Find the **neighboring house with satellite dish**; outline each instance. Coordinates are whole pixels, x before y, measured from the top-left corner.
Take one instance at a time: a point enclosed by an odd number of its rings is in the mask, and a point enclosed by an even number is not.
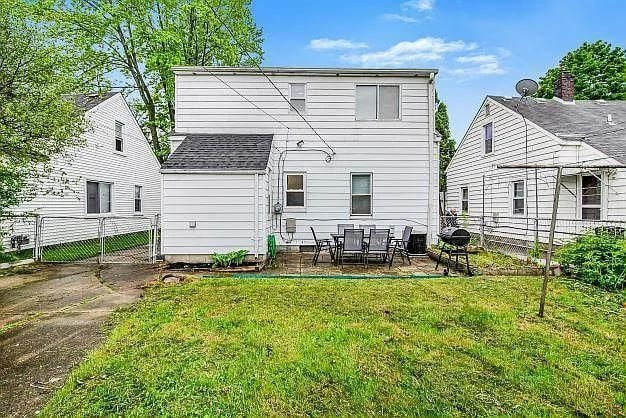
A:
[[[410,69],[256,68],[174,67],[176,99],[176,130],[170,136],[172,153],[163,166],[162,254],[168,261],[207,262],[214,254],[246,249],[251,257],[263,261],[268,251],[268,236],[275,235],[278,246],[295,249],[313,245],[312,226],[319,238],[328,238],[342,224],[390,226],[400,235],[404,225],[410,225],[423,241],[434,242],[438,229],[438,145],[434,125],[434,80],[437,70]]]
[[[53,158],[51,177],[41,183],[36,197],[9,210],[15,214],[37,214],[43,219],[43,227],[39,239],[49,245],[85,240],[98,237],[98,217],[130,217],[130,222],[119,222],[107,234],[121,234],[149,228],[150,223],[132,222],[134,218],[149,217],[159,214],[161,193],[160,165],[133,113],[121,93],[110,92],[102,94],[83,94],[75,97],[76,105],[85,110],[86,130],[82,135],[83,143],[66,151],[63,155]],[[34,229],[32,225],[6,221],[4,249],[29,248],[34,245]]]
[[[542,221],[551,218],[557,167],[563,167],[557,215],[557,231],[576,233],[597,224],[626,221],[626,101],[574,100],[574,80],[568,73],[562,72],[557,80],[554,99],[489,96],[485,98],[458,147],[446,171],[447,176],[446,209],[455,208],[470,218],[484,217],[484,233],[505,236],[512,240],[532,241],[536,236],[540,242],[546,242],[549,222]],[[516,87],[521,96],[531,96],[538,88],[533,80],[522,80]]]

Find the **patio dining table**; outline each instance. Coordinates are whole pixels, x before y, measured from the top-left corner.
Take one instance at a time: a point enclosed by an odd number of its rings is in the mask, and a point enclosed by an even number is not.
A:
[[[331,233],[330,235],[335,245],[335,248],[339,248],[340,244],[344,237],[344,234],[335,233]],[[394,236],[393,231],[390,230],[389,238],[389,242],[391,242],[395,240]],[[363,239],[365,242],[369,241],[370,234],[364,234]],[[338,265],[338,259],[339,258],[335,257],[335,260]]]

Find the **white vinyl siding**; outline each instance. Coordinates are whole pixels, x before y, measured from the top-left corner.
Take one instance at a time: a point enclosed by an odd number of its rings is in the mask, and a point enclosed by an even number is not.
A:
[[[372,175],[369,173],[351,173],[351,215],[372,215],[373,212],[372,207],[373,198],[372,189]]]
[[[133,204],[134,184],[143,185],[142,212],[143,216],[153,216],[160,213],[161,195],[161,184],[160,165],[129,108],[121,94],[117,94],[86,112],[85,116],[90,127],[81,137],[84,141],[81,146],[68,150],[67,156],[56,157],[53,161],[53,175],[56,179],[59,172],[65,172],[63,193],[44,193],[51,187],[59,188],[57,180],[46,180],[41,185],[42,192],[33,199],[10,210],[15,213],[30,212],[52,217],[66,217],[65,221],[50,220],[46,221],[44,236],[44,245],[98,237],[98,219],[92,219],[82,222],[70,217],[84,218],[101,216],[97,214],[87,214],[87,182],[112,183],[110,212],[101,214],[103,216],[130,217],[135,215]],[[108,232],[115,233],[133,232],[138,228],[145,230],[150,229],[150,222],[133,221],[117,223],[116,229]],[[124,153],[115,152],[115,120],[123,124]],[[26,232],[32,236],[32,227]]]
[[[377,119],[384,120],[396,120],[400,118],[400,89],[398,85],[356,85],[356,120],[373,120]]]

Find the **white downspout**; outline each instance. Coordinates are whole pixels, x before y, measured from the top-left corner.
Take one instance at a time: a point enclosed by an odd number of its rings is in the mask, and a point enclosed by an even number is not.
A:
[[[254,176],[254,252],[255,260],[258,259],[259,251],[258,241],[259,233],[259,211],[258,205],[259,199],[258,201],[259,195],[259,175],[257,172]]]
[[[437,186],[437,197],[439,192],[438,183],[435,179],[438,179],[438,171],[436,178],[433,174],[434,142],[435,105],[434,94],[434,73],[430,73],[428,84],[428,102],[429,108],[428,131],[428,157],[429,177],[428,200],[427,223],[428,227],[427,236],[427,244],[430,245],[433,241],[436,230],[434,230],[433,219],[434,202],[433,191],[433,187]]]

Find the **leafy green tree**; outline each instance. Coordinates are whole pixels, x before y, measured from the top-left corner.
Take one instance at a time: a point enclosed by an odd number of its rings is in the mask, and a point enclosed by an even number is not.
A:
[[[440,168],[439,191],[446,191],[446,178],[445,171],[456,149],[456,142],[452,139],[449,124],[449,119],[446,105],[439,98],[437,94],[435,96],[437,108],[435,115],[435,128],[441,135],[439,155],[440,163]]]
[[[48,184],[50,191],[54,191],[54,181],[43,181],[50,177],[52,159],[81,142],[80,135],[83,130],[83,112],[75,106],[70,95],[79,89],[72,57],[65,53],[62,45],[50,40],[44,27],[35,25],[30,18],[30,8],[24,3],[8,0],[0,0],[0,214],[23,201],[42,191],[42,184]],[[55,179],[61,178],[55,172]]]
[[[619,47],[613,47],[605,41],[597,41],[593,43],[585,43],[577,49],[568,53],[561,59],[559,67],[549,69],[545,75],[539,79],[539,89],[536,96],[546,98],[552,98],[554,94],[554,84],[562,68],[567,71],[575,78],[575,99],[582,100],[589,99],[626,100],[626,50]]]
[[[48,13],[44,13],[45,18],[55,22],[59,39],[81,54],[83,74],[100,74],[93,80],[99,80],[104,76],[108,81],[104,87],[124,87],[157,154],[162,160],[168,153],[166,136],[174,127],[174,79],[172,67],[177,65],[198,66],[222,65],[235,66],[247,66],[260,63],[262,56],[262,33],[254,23],[250,9],[250,0],[40,0],[41,7],[48,6]],[[238,41],[235,41],[224,25],[232,30]]]

